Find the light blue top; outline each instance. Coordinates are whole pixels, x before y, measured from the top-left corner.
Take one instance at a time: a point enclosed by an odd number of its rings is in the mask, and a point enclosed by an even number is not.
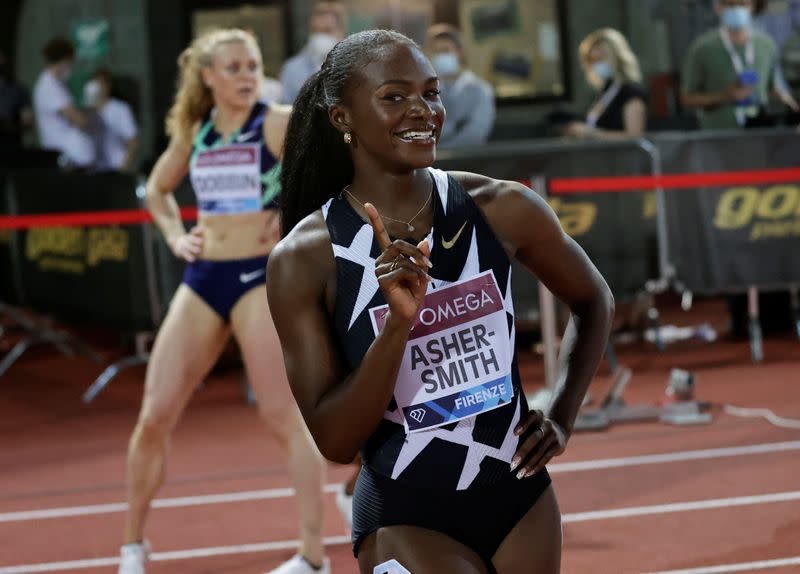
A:
[[[495,116],[495,103],[493,90],[490,84],[479,77],[469,70],[463,70],[453,83],[447,84],[441,81],[441,98],[446,111],[446,120],[437,146],[443,148],[484,144],[488,139],[494,124]]]
[[[282,90],[281,103],[288,104],[292,104],[297,97],[303,85],[308,78],[320,69],[321,64],[312,58],[308,50],[304,49],[297,54],[286,61],[283,66],[280,73],[279,80],[282,86]]]

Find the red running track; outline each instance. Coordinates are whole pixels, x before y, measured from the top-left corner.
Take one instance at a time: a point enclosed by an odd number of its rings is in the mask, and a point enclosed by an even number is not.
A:
[[[740,563],[743,572],[800,573],[800,430],[780,429],[762,420],[734,418],[716,409],[712,425],[676,428],[657,423],[620,425],[603,432],[577,434],[551,469],[565,521],[564,574],[658,572]],[[45,571],[52,572],[113,573],[122,528],[126,442],[135,421],[144,371],[138,368],[123,374],[88,407],[79,402],[81,393],[100,369],[82,358],[65,359],[52,350],[40,349],[25,356],[0,381],[0,574]],[[209,503],[209,499],[191,499],[182,506],[152,510],[147,532],[158,558],[149,569],[150,574],[213,573],[248,574],[267,571],[292,555],[291,541],[296,538],[295,511],[291,497],[264,499],[290,484],[278,449],[262,430],[253,408],[243,402],[239,389],[240,369],[231,364],[217,369],[194,398],[174,437],[168,480],[158,499],[175,504],[176,498],[245,493],[254,500]],[[671,367],[691,369],[697,376],[698,397],[716,404],[769,407],[782,416],[800,419],[800,343],[788,337],[766,340],[764,364],[752,365],[747,342],[678,343],[659,354],[650,346],[636,344],[619,347],[621,361],[635,370],[626,398],[633,404],[661,399]],[[326,498],[325,535],[339,542],[328,547],[335,574],[357,572],[331,493]],[[520,362],[527,391],[541,386],[542,361],[532,353],[522,352]],[[711,302],[700,309],[718,324],[725,323],[721,305]],[[341,482],[349,469],[330,465],[327,483]],[[608,373],[601,372],[590,391],[598,397],[609,383]],[[113,359],[117,351],[101,344],[108,334],[85,334]],[[686,325],[698,316],[666,313],[669,321]],[[643,455],[668,455],[661,462],[631,458]]]

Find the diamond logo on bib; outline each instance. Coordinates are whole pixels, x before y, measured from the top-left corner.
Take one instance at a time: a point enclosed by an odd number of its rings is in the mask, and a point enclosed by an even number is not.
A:
[[[492,270],[476,276],[427,293],[406,346],[395,386],[394,396],[403,414],[406,432],[417,432],[462,420],[507,404],[514,395],[511,377],[512,350],[503,300]],[[383,328],[388,305],[369,309],[375,335]]]

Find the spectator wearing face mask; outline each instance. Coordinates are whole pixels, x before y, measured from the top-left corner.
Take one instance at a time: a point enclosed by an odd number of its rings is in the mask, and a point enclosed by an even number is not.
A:
[[[13,81],[5,54],[0,50],[0,152],[9,152],[21,149],[23,132],[33,126],[33,118],[30,103],[29,93],[25,87]]]
[[[753,0],[715,0],[715,9],[720,19],[721,27],[708,32],[698,38],[690,48],[683,68],[681,100],[684,107],[700,111],[700,121],[702,129],[734,129],[744,127],[750,118],[757,116],[766,103],[771,92],[792,109],[797,110],[797,104],[786,90],[778,72],[777,50],[774,41],[767,35],[754,29],[752,24],[754,5]]]
[[[133,159],[138,143],[137,136],[138,132],[136,123],[130,107],[126,102],[112,97],[112,76],[110,70],[102,68],[96,71],[84,87],[83,96],[85,105],[95,111],[98,117],[98,144],[99,150],[94,167],[101,170],[129,171],[132,167]]]
[[[576,138],[613,139],[637,137],[643,134],[646,128],[647,112],[647,95],[640,84],[642,77],[638,60],[623,35],[615,29],[603,28],[590,33],[581,43],[579,47],[580,60],[588,83],[597,90],[598,94],[583,122],[571,122],[566,126],[565,135]]]
[[[328,53],[345,36],[345,14],[343,5],[333,2],[320,2],[313,7],[309,23],[309,38],[303,49],[285,62],[280,73],[279,78],[282,88],[281,103],[292,104],[296,98],[305,82],[309,77],[320,69]]]
[[[76,107],[66,85],[74,59],[74,47],[70,42],[62,38],[57,38],[48,42],[43,51],[47,64],[35,83],[33,94],[34,111],[40,143],[43,148],[60,151],[70,167],[88,167],[95,160],[95,149],[91,137],[84,131],[90,126],[90,119],[86,113]]]
[[[448,115],[436,146],[443,148],[484,144],[488,139],[495,121],[495,104],[493,91],[491,85],[479,77],[466,67],[462,41],[459,31],[450,24],[439,23],[430,27],[426,35],[425,50],[440,80],[440,97]]]

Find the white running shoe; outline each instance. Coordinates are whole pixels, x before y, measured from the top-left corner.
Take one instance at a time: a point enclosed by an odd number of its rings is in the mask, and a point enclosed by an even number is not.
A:
[[[336,493],[335,499],[336,504],[345,523],[349,531],[352,530],[353,498],[353,494],[346,494],[345,487],[344,483]]]
[[[120,562],[118,574],[145,574],[146,571],[145,566],[149,556],[150,549],[149,545],[146,541],[142,543],[132,543],[121,546],[120,555]]]
[[[296,555],[275,569],[268,572],[267,574],[330,574],[330,562],[328,558],[323,559],[323,564],[319,569],[315,569],[306,559],[299,555]]]

